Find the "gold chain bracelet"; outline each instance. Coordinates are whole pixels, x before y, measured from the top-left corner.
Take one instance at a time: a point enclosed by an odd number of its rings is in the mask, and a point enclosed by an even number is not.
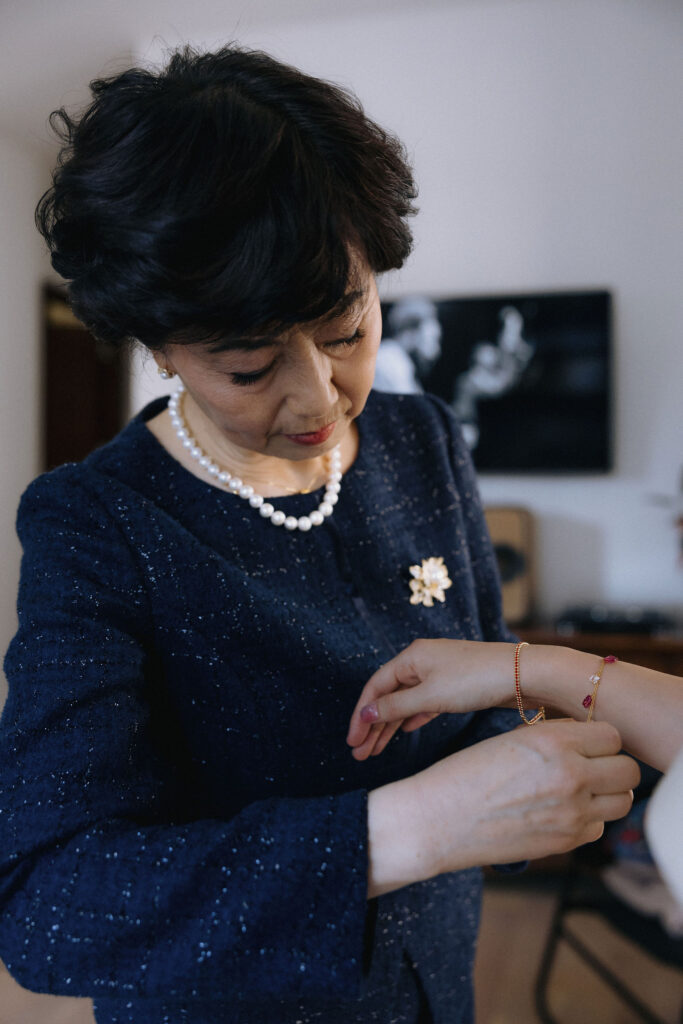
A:
[[[514,656],[514,667],[515,695],[520,716],[525,724],[532,725],[540,721],[545,719],[545,710],[542,705],[536,714],[529,720],[526,716],[521,692],[520,677],[520,652],[523,647],[530,646],[527,642],[521,641],[516,646]]]

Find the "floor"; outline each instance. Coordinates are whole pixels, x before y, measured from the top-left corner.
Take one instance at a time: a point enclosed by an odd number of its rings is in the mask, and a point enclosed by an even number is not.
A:
[[[486,889],[475,977],[477,1000],[477,1024],[538,1024],[533,998],[536,976],[555,904],[555,895],[549,890],[525,890],[497,885]],[[622,936],[596,915],[582,913],[572,915],[571,928],[590,950],[600,951],[600,956],[629,987],[667,1024],[683,1024],[683,972],[663,965]],[[564,942],[559,949],[548,987],[549,1009],[559,1024],[642,1024],[642,1019],[627,1007]]]
[[[539,1024],[533,1005],[534,980],[556,898],[551,891],[522,889],[498,885],[486,889],[475,981],[478,1007],[477,1024]],[[595,918],[582,915],[575,928],[589,946],[600,949],[624,980],[632,984],[667,1024],[679,1024],[683,995],[683,973],[660,965]],[[639,1024],[639,1018],[619,1001],[570,949],[562,948],[551,981],[551,1009],[560,1024]],[[0,1024],[94,1024],[90,1001],[31,994],[19,987],[0,964]]]

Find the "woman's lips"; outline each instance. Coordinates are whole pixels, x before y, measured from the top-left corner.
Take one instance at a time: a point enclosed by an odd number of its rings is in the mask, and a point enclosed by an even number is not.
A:
[[[312,446],[324,443],[331,435],[336,425],[336,421],[334,421],[316,432],[296,434],[285,434],[287,438],[297,444]]]

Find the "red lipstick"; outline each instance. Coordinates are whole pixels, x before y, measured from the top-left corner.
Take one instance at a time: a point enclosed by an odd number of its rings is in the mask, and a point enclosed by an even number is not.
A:
[[[322,444],[330,437],[336,425],[336,420],[316,432],[297,434],[288,434],[284,436],[295,443],[306,446],[313,446]]]

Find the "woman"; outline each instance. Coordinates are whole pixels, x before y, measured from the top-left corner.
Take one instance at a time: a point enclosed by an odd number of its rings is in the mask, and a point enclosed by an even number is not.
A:
[[[93,997],[98,1024],[272,1022],[466,1022],[472,1019],[471,972],[483,863],[511,861],[574,845],[599,833],[604,818],[626,813],[638,771],[609,725],[588,730],[566,722],[538,733],[503,735],[516,721],[509,710],[444,716],[414,736],[398,735],[383,757],[366,764],[351,758],[345,739],[349,717],[367,678],[410,640],[423,635],[504,641],[497,577],[467,453],[448,410],[432,398],[370,395],[381,322],[374,275],[402,265],[408,253],[414,184],[399,143],[366,118],[355,98],[264,56],[231,48],[212,54],[178,53],[159,75],[135,69],[93,85],[94,101],[78,122],[58,114],[66,143],[52,187],[39,205],[38,220],[78,314],[97,337],[118,345],[134,338],[152,353],[162,375],[182,381],[172,400],[152,402],[114,441],[85,460],[37,479],[22,498],[18,522],[24,553],[17,633],[5,662],[11,690],[0,728],[4,759],[1,776],[0,957],[27,989]],[[518,812],[545,792],[548,772],[539,768],[539,743],[567,798],[533,827]],[[593,803],[579,807],[575,787],[589,776]]]

